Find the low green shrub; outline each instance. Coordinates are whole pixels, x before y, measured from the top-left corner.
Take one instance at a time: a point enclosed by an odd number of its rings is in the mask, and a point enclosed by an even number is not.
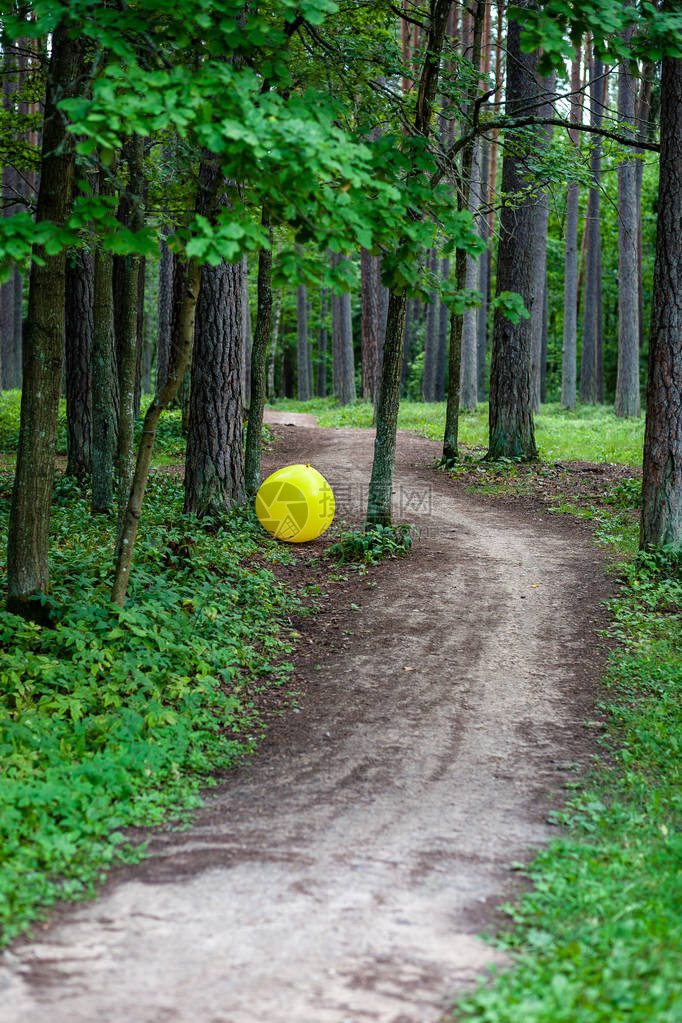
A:
[[[339,563],[360,562],[367,564],[373,564],[385,558],[395,558],[406,554],[412,546],[415,530],[410,524],[386,525],[378,525],[364,530],[350,531],[343,533],[337,542],[330,546],[327,554]]]

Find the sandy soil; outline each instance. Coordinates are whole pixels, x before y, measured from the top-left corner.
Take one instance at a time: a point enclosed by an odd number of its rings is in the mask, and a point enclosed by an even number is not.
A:
[[[189,831],[153,833],[147,862],[114,874],[97,901],[61,909],[38,935],[6,952],[0,967],[0,1023],[190,1023],[437,1023],[455,995],[503,957],[476,937],[516,882],[509,866],[553,835],[547,815],[562,799],[562,787],[595,753],[595,689],[604,658],[595,635],[604,618],[600,603],[608,594],[602,564],[583,527],[567,517],[547,516],[537,503],[502,504],[461,493],[430,467],[438,446],[408,434],[400,434],[395,491],[396,518],[417,522],[422,535],[409,559],[382,564],[365,579],[341,569],[316,620],[304,619],[295,675],[306,689],[300,710],[275,724],[262,751],[214,792]],[[355,523],[362,519],[372,453],[373,433],[354,429],[320,430],[309,416],[271,414],[281,438],[265,469],[308,460],[326,475],[336,492],[338,517]]]

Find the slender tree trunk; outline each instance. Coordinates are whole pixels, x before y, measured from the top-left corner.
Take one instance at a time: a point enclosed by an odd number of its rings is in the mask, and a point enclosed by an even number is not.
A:
[[[489,425],[489,449],[486,457],[490,459],[508,458],[531,459],[537,456],[533,422],[530,371],[531,346],[530,321],[523,318],[515,324],[495,309],[491,372]],[[532,249],[535,201],[526,179],[523,156],[510,147],[504,154],[502,174],[502,193],[518,197],[514,205],[504,205],[500,215],[500,232],[497,267],[497,295],[506,290],[520,294],[528,310],[532,295]],[[510,19],[508,33],[508,59],[506,112],[512,117],[535,105],[537,98],[537,53],[527,54],[521,52],[519,22]],[[519,7],[529,6],[529,0],[523,0]]]
[[[407,298],[404,294],[392,293],[389,298],[380,390],[376,414],[376,429],[373,464],[368,497],[367,526],[391,523],[391,494],[395,460],[397,420],[400,397],[400,384]],[[431,0],[429,28],[416,103],[415,128],[417,133],[426,136],[430,133],[434,102],[437,94],[441,52],[450,9],[449,0]]]
[[[438,338],[434,395],[436,401],[443,401],[445,396],[446,380],[446,370],[448,339],[449,313],[445,304],[439,300]],[[444,281],[449,280],[449,257],[444,257],[441,262],[441,276]]]
[[[462,315],[462,344],[460,375],[460,409],[471,410],[476,409],[478,396],[478,372],[477,309],[468,307]],[[474,146],[474,152],[472,160],[468,202],[469,212],[474,216],[480,204],[480,142]],[[474,291],[478,289],[478,274],[479,260],[478,256],[467,256],[466,263],[464,288]]]
[[[163,237],[160,243],[160,252],[158,286],[157,316],[158,320],[157,333],[156,364],[156,390],[160,391],[165,385],[167,379],[171,350],[172,317],[173,301],[173,276],[175,263],[172,253]]]
[[[118,532],[122,533],[126,508],[134,471],[134,441],[135,397],[138,362],[138,311],[141,259],[139,255],[131,254],[122,257],[122,274],[119,358],[118,472]],[[142,207],[144,184],[143,176],[144,140],[141,136],[134,136],[123,146],[123,157],[128,165],[130,198],[124,218],[133,231],[141,230],[144,224],[144,212]]]
[[[598,369],[600,358],[601,319],[600,315],[601,279],[600,183],[601,179],[601,147],[598,137],[593,146],[590,162],[592,184],[589,194],[586,221],[587,243],[585,277],[585,289],[580,387],[580,398],[582,402],[596,404],[599,398],[599,388]],[[591,63],[591,126],[601,127],[604,64],[596,57]]]
[[[363,398],[370,400],[375,404],[380,376],[379,371],[380,325],[380,295],[379,256],[373,256],[367,249],[361,249],[361,330],[362,390]]]
[[[344,292],[339,298],[339,311],[340,377],[339,400],[342,405],[354,402],[356,398],[355,373],[351,310],[351,297],[349,292]]]
[[[327,361],[328,333],[327,321],[328,309],[328,294],[327,289],[320,289],[319,302],[318,352],[318,356],[316,370],[316,395],[319,397],[326,397]]]
[[[113,259],[111,254],[98,247],[94,259],[92,376],[93,433],[92,440],[92,513],[109,514],[113,505],[115,456],[118,444],[118,373],[114,324],[113,279]],[[101,175],[99,190],[101,195],[112,196],[114,191],[113,175]]]
[[[477,401],[485,401],[485,365],[487,345],[488,294],[489,290],[490,255],[489,249],[487,248],[478,258],[478,286],[481,297],[481,304],[477,314],[476,334],[477,338]],[[481,139],[481,182],[480,195],[481,203],[485,205],[489,192],[490,160],[490,142],[486,139]],[[487,213],[483,213],[479,218],[479,234],[487,246],[489,242],[488,221]],[[486,7],[488,23],[490,9]]]
[[[637,260],[638,313],[639,345],[641,351],[644,343],[644,313],[643,290],[641,201],[644,164],[643,160],[644,150],[638,147],[636,151],[642,158],[635,161],[635,180],[637,208],[638,247]],[[656,74],[656,64],[648,61],[643,67],[640,79],[640,88],[637,105],[637,137],[640,142],[646,141],[650,134],[651,126],[649,122],[651,111],[652,84]]]
[[[92,406],[91,365],[93,330],[94,255],[81,248],[67,258],[65,298],[65,357],[67,444],[67,475],[82,479],[90,475],[92,468]]]
[[[533,411],[537,414],[540,410],[543,370],[542,359],[542,342],[544,319],[547,254],[547,242],[549,215],[549,190],[545,187],[538,195],[536,201],[533,246],[533,270],[531,308],[531,379]],[[540,79],[540,89],[545,101],[537,110],[541,116],[552,117],[555,86],[555,74],[546,79]],[[537,148],[545,151],[550,147],[552,136],[552,127],[547,127],[536,144]]]
[[[657,237],[650,330],[646,423],[644,446],[640,544],[642,548],[671,545],[678,551],[682,548],[682,260],[682,164],[679,141],[682,136],[682,60],[664,57],[662,64],[661,93],[661,139]]]
[[[435,387],[438,335],[438,295],[436,290],[431,290],[426,311],[426,320],[424,354],[424,362],[422,388],[422,399],[426,402],[435,402]],[[430,250],[428,257],[428,268],[432,275],[436,273],[438,262],[435,250]]]
[[[250,404],[251,396],[251,367],[252,329],[248,285],[248,262],[246,255],[243,257],[242,278],[243,293],[242,298],[242,327],[243,331],[242,348],[242,393],[243,405],[247,410]]]
[[[569,409],[574,409],[576,404],[577,374],[577,304],[578,294],[577,271],[577,245],[579,202],[579,188],[577,180],[568,184],[566,207],[565,236],[564,312],[563,319],[562,380],[561,402],[562,406]],[[577,123],[581,115],[580,80],[580,48],[578,48],[571,72],[571,88],[572,92],[570,116],[571,122]],[[572,144],[578,149],[579,144],[578,132],[574,130],[569,133]]]
[[[29,617],[44,617],[33,598],[49,590],[48,549],[50,506],[54,476],[57,421],[64,343],[65,275],[66,252],[48,256],[43,250],[41,263],[34,259],[31,268],[27,321],[23,357],[23,379],[19,442],[10,516],[8,543],[8,610]],[[55,28],[48,76],[41,160],[41,178],[36,211],[37,220],[62,225],[68,216],[72,201],[74,182],[74,160],[73,137],[67,131],[63,116],[56,108],[57,100],[75,96],[83,69],[83,41],[70,38],[68,25],[62,22]]]
[[[305,285],[299,284],[297,288],[297,392],[299,401],[308,401],[312,396],[309,375],[309,341],[308,337],[307,292]]]
[[[276,295],[275,301],[272,334],[270,345],[270,350],[268,372],[268,396],[271,401],[275,396],[275,367],[282,301],[282,289],[280,288]]]
[[[638,210],[635,163],[634,155],[618,163],[618,360],[614,413],[620,417],[636,417],[640,416],[638,272]],[[634,78],[628,65],[620,64],[618,70],[618,113],[621,134],[635,136],[631,128],[635,121],[635,87]],[[632,26],[624,34],[624,40],[627,45],[632,35]]]
[[[245,451],[245,488],[248,495],[255,495],[260,485],[261,447],[261,439],[266,393],[266,384],[268,349],[273,329],[272,268],[272,230],[269,226],[268,216],[265,207],[262,212],[261,225],[269,230],[270,248],[262,249],[259,256],[257,292],[257,311],[252,352],[251,371],[251,403],[248,416]]]

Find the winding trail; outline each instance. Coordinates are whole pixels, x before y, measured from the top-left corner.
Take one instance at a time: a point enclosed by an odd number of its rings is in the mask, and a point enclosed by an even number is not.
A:
[[[383,564],[366,580],[358,579],[316,621],[305,619],[296,676],[308,682],[301,712],[274,726],[264,749],[213,792],[189,831],[153,833],[148,861],[113,875],[96,901],[64,908],[31,940],[6,953],[0,966],[0,1023],[378,1023],[438,1023],[455,995],[503,957],[475,937],[514,885],[508,866],[551,837],[547,812],[560,801],[567,770],[586,765],[593,752],[592,710],[602,659],[595,636],[607,591],[602,562],[579,523],[537,509],[463,494],[429,466],[438,447],[413,435],[399,434],[395,500],[423,535],[407,560]],[[275,413],[283,437],[269,467],[306,459],[326,474],[336,492],[338,517],[360,522],[371,463],[373,432],[353,429],[321,430],[309,417]]]

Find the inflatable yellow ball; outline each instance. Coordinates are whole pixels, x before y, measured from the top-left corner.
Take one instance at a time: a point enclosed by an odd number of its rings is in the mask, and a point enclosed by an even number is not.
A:
[[[333,493],[327,480],[315,469],[309,465],[295,464],[279,469],[268,477],[261,485],[256,496],[255,507],[258,518],[265,530],[278,539],[295,543],[307,542],[318,538],[330,525],[334,517],[335,505]]]

